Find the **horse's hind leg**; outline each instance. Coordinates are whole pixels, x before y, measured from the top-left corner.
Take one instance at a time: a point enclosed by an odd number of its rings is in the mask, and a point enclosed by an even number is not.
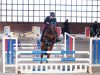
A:
[[[47,54],[47,59],[50,58],[50,54],[51,53]],[[47,61],[46,61],[47,63],[49,62]]]
[[[41,50],[42,52],[45,48],[45,46],[43,42],[41,44]],[[41,59],[43,58],[43,54],[40,55]],[[42,59],[41,62],[39,63],[42,63]]]
[[[43,54],[41,54],[41,59],[43,58]],[[42,60],[41,61],[40,63],[42,63]]]

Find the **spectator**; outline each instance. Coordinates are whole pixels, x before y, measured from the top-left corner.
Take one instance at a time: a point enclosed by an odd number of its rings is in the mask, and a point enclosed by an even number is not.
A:
[[[70,33],[69,23],[68,22],[68,18],[63,24],[62,31],[63,37],[64,35],[65,32]]]

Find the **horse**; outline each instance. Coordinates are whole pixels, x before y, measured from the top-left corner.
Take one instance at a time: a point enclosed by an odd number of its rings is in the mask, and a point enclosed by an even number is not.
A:
[[[43,41],[41,41],[41,51],[52,51],[54,45],[56,41],[56,37],[57,33],[56,31],[56,27],[52,25],[48,25],[44,33],[43,37]],[[47,58],[50,58],[50,53],[46,54],[42,54],[41,52],[41,60],[43,57],[43,55],[47,55]],[[42,64],[42,59],[41,62]],[[46,62],[48,62],[47,60]]]

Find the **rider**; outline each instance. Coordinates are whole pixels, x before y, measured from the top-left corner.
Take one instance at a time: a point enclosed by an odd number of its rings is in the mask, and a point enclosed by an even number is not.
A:
[[[97,31],[98,27],[97,25],[97,21],[95,21],[93,25],[94,36],[97,35]]]
[[[65,31],[66,32],[70,34],[70,29],[68,19],[63,23],[62,31],[63,37],[64,35]]]
[[[51,25],[49,24],[56,26],[57,24],[56,18],[55,17],[55,13],[53,12],[51,12],[49,17],[48,15],[44,21],[44,25],[45,25],[43,29],[41,40],[42,41],[43,40],[43,36],[46,29],[48,25]],[[57,37],[58,39],[58,35],[57,33]]]

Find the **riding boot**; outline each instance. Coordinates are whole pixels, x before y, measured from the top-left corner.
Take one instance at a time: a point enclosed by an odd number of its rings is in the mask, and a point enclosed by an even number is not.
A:
[[[40,42],[41,41],[42,43],[43,39],[43,34],[42,34]]]

